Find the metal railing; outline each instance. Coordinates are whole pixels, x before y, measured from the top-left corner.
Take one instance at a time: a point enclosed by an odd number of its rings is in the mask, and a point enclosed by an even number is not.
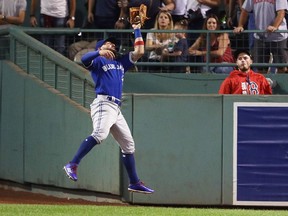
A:
[[[113,29],[109,30],[68,29],[54,29],[30,28],[9,26],[0,30],[0,54],[6,54],[1,56],[2,59],[9,59],[29,74],[31,74],[48,84],[76,102],[87,108],[95,97],[94,88],[94,84],[88,71],[77,62],[70,60],[66,57],[43,44],[37,38],[38,36],[48,34],[58,35],[65,34],[67,43],[66,46],[67,48],[76,42],[84,40],[92,41],[101,38],[106,38],[112,34],[129,43],[133,41],[134,37],[131,30],[117,30]],[[207,62],[147,62],[144,60],[138,62],[135,67],[140,67],[163,66],[207,67],[223,65],[220,63],[210,63],[209,52],[207,55]],[[279,67],[287,66],[287,64],[280,64],[263,62],[252,65],[254,66]],[[198,30],[200,31],[182,31],[188,33],[207,33],[207,40],[209,40],[210,31]],[[236,42],[239,42],[240,38],[245,34],[264,31],[252,31],[250,30],[236,36]],[[168,32],[157,30],[141,30],[144,35],[150,32]],[[125,51],[133,50],[133,42],[130,47],[128,43]],[[233,32],[230,30],[224,30],[232,36],[233,38]],[[227,64],[227,66],[235,66],[235,64]],[[236,47],[239,48],[249,48],[247,47]],[[223,31],[213,31],[215,32],[224,32]],[[207,47],[208,53],[210,48]],[[178,32],[176,31],[168,31],[171,32]],[[140,73],[142,71],[138,69]]]
[[[131,29],[120,30],[110,29],[103,30],[95,29],[66,29],[36,28],[19,27],[22,31],[39,40],[41,35],[51,35],[55,36],[66,34],[66,42],[65,46],[67,51],[72,44],[81,41],[88,41],[90,42],[104,38],[106,38],[110,35],[114,35],[121,40],[122,44],[120,48],[120,52],[122,53],[133,49],[133,42],[134,37]],[[206,49],[208,51],[206,55],[206,61],[201,60],[195,61],[190,57],[187,62],[171,62],[167,61],[161,62],[152,62],[148,61],[148,56],[149,52],[147,51],[144,56],[136,65],[140,68],[146,67],[147,68],[154,66],[182,66],[204,68],[208,69],[210,67],[220,66],[224,64],[219,63],[215,63],[211,62],[210,55],[210,46],[208,42]],[[180,32],[184,32],[189,35],[205,33],[207,36],[207,41],[211,41],[210,40],[211,33],[221,33],[225,32],[229,34],[231,43],[232,50],[239,49],[249,49],[248,39],[248,35],[254,33],[262,33],[265,31],[257,30],[245,30],[242,34],[235,35],[232,30],[217,30],[212,32],[205,30],[183,30]],[[264,62],[254,62],[252,67],[283,67],[288,65],[288,64],[284,63]],[[142,32],[145,41],[145,35],[150,32],[159,33],[175,33],[180,31],[174,30],[144,30],[143,28]],[[229,63],[225,66],[235,66],[235,63]],[[197,38],[186,38],[191,42]],[[74,61],[80,65],[79,59]],[[279,32],[288,32],[288,31],[277,31]],[[69,57],[68,52],[65,56]],[[136,71],[142,72],[141,69]],[[75,59],[69,58],[73,61]],[[203,72],[202,70],[197,72]]]
[[[5,36],[8,37],[10,42],[10,60],[29,74],[33,75],[59,91],[61,93],[65,95],[84,107],[89,108],[91,101],[95,98],[94,85],[91,79],[89,72],[78,64],[71,61],[62,55],[53,50],[27,34],[19,28],[12,27],[8,29],[9,34]]]

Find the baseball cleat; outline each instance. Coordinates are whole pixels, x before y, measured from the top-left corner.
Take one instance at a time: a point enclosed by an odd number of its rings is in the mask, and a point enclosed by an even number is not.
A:
[[[131,192],[135,192],[139,193],[150,194],[154,192],[154,190],[149,188],[145,186],[143,182],[139,181],[138,183],[134,184],[130,184],[128,188],[128,191]]]
[[[66,164],[63,168],[65,170],[66,174],[71,180],[76,181],[78,180],[77,173],[77,169],[78,165],[75,163],[70,163]]]

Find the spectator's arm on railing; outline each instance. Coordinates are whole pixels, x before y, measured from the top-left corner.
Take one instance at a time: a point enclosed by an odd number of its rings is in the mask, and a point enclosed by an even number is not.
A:
[[[239,33],[243,31],[244,31],[244,26],[247,21],[249,14],[246,10],[242,9],[241,12],[239,20],[238,27],[237,26],[234,30],[233,29],[234,33]]]
[[[269,32],[273,32],[277,30],[278,30],[278,28],[283,20],[285,16],[285,10],[278,10],[277,13],[277,15],[273,23],[273,25],[269,25],[266,30]]]

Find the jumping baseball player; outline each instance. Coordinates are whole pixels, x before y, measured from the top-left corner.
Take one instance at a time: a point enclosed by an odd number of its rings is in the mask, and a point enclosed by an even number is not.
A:
[[[233,70],[226,79],[222,83],[219,90],[219,94],[238,94],[249,95],[272,94],[272,90],[270,85],[266,78],[262,74],[254,72],[250,67],[252,63],[252,57],[249,52],[250,51],[244,50],[236,50],[234,54],[234,58],[236,59],[237,69]]]
[[[83,141],[74,157],[64,168],[67,175],[72,181],[77,181],[77,168],[82,158],[96,145],[105,140],[110,132],[118,143],[121,149],[123,162],[128,174],[130,182],[128,189],[129,191],[149,194],[155,192],[143,184],[140,180],[137,175],[134,157],[135,147],[134,141],[129,128],[124,117],[120,111],[124,74],[144,53],[144,42],[140,30],[141,24],[133,25],[135,39],[134,46],[134,50],[117,59],[117,46],[119,45],[116,38],[110,38],[98,41],[96,45],[96,50],[83,55],[82,62],[90,71],[95,84],[96,97],[90,106],[91,108],[91,116],[93,123],[93,133]]]

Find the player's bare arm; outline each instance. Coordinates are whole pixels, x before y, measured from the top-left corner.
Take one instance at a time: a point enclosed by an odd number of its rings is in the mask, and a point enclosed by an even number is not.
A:
[[[140,23],[138,24],[133,24],[132,26],[134,30],[135,38],[134,47],[134,51],[132,51],[131,56],[133,62],[134,60],[134,62],[141,58],[144,54],[144,42],[141,34],[140,27],[141,29],[141,25]]]

